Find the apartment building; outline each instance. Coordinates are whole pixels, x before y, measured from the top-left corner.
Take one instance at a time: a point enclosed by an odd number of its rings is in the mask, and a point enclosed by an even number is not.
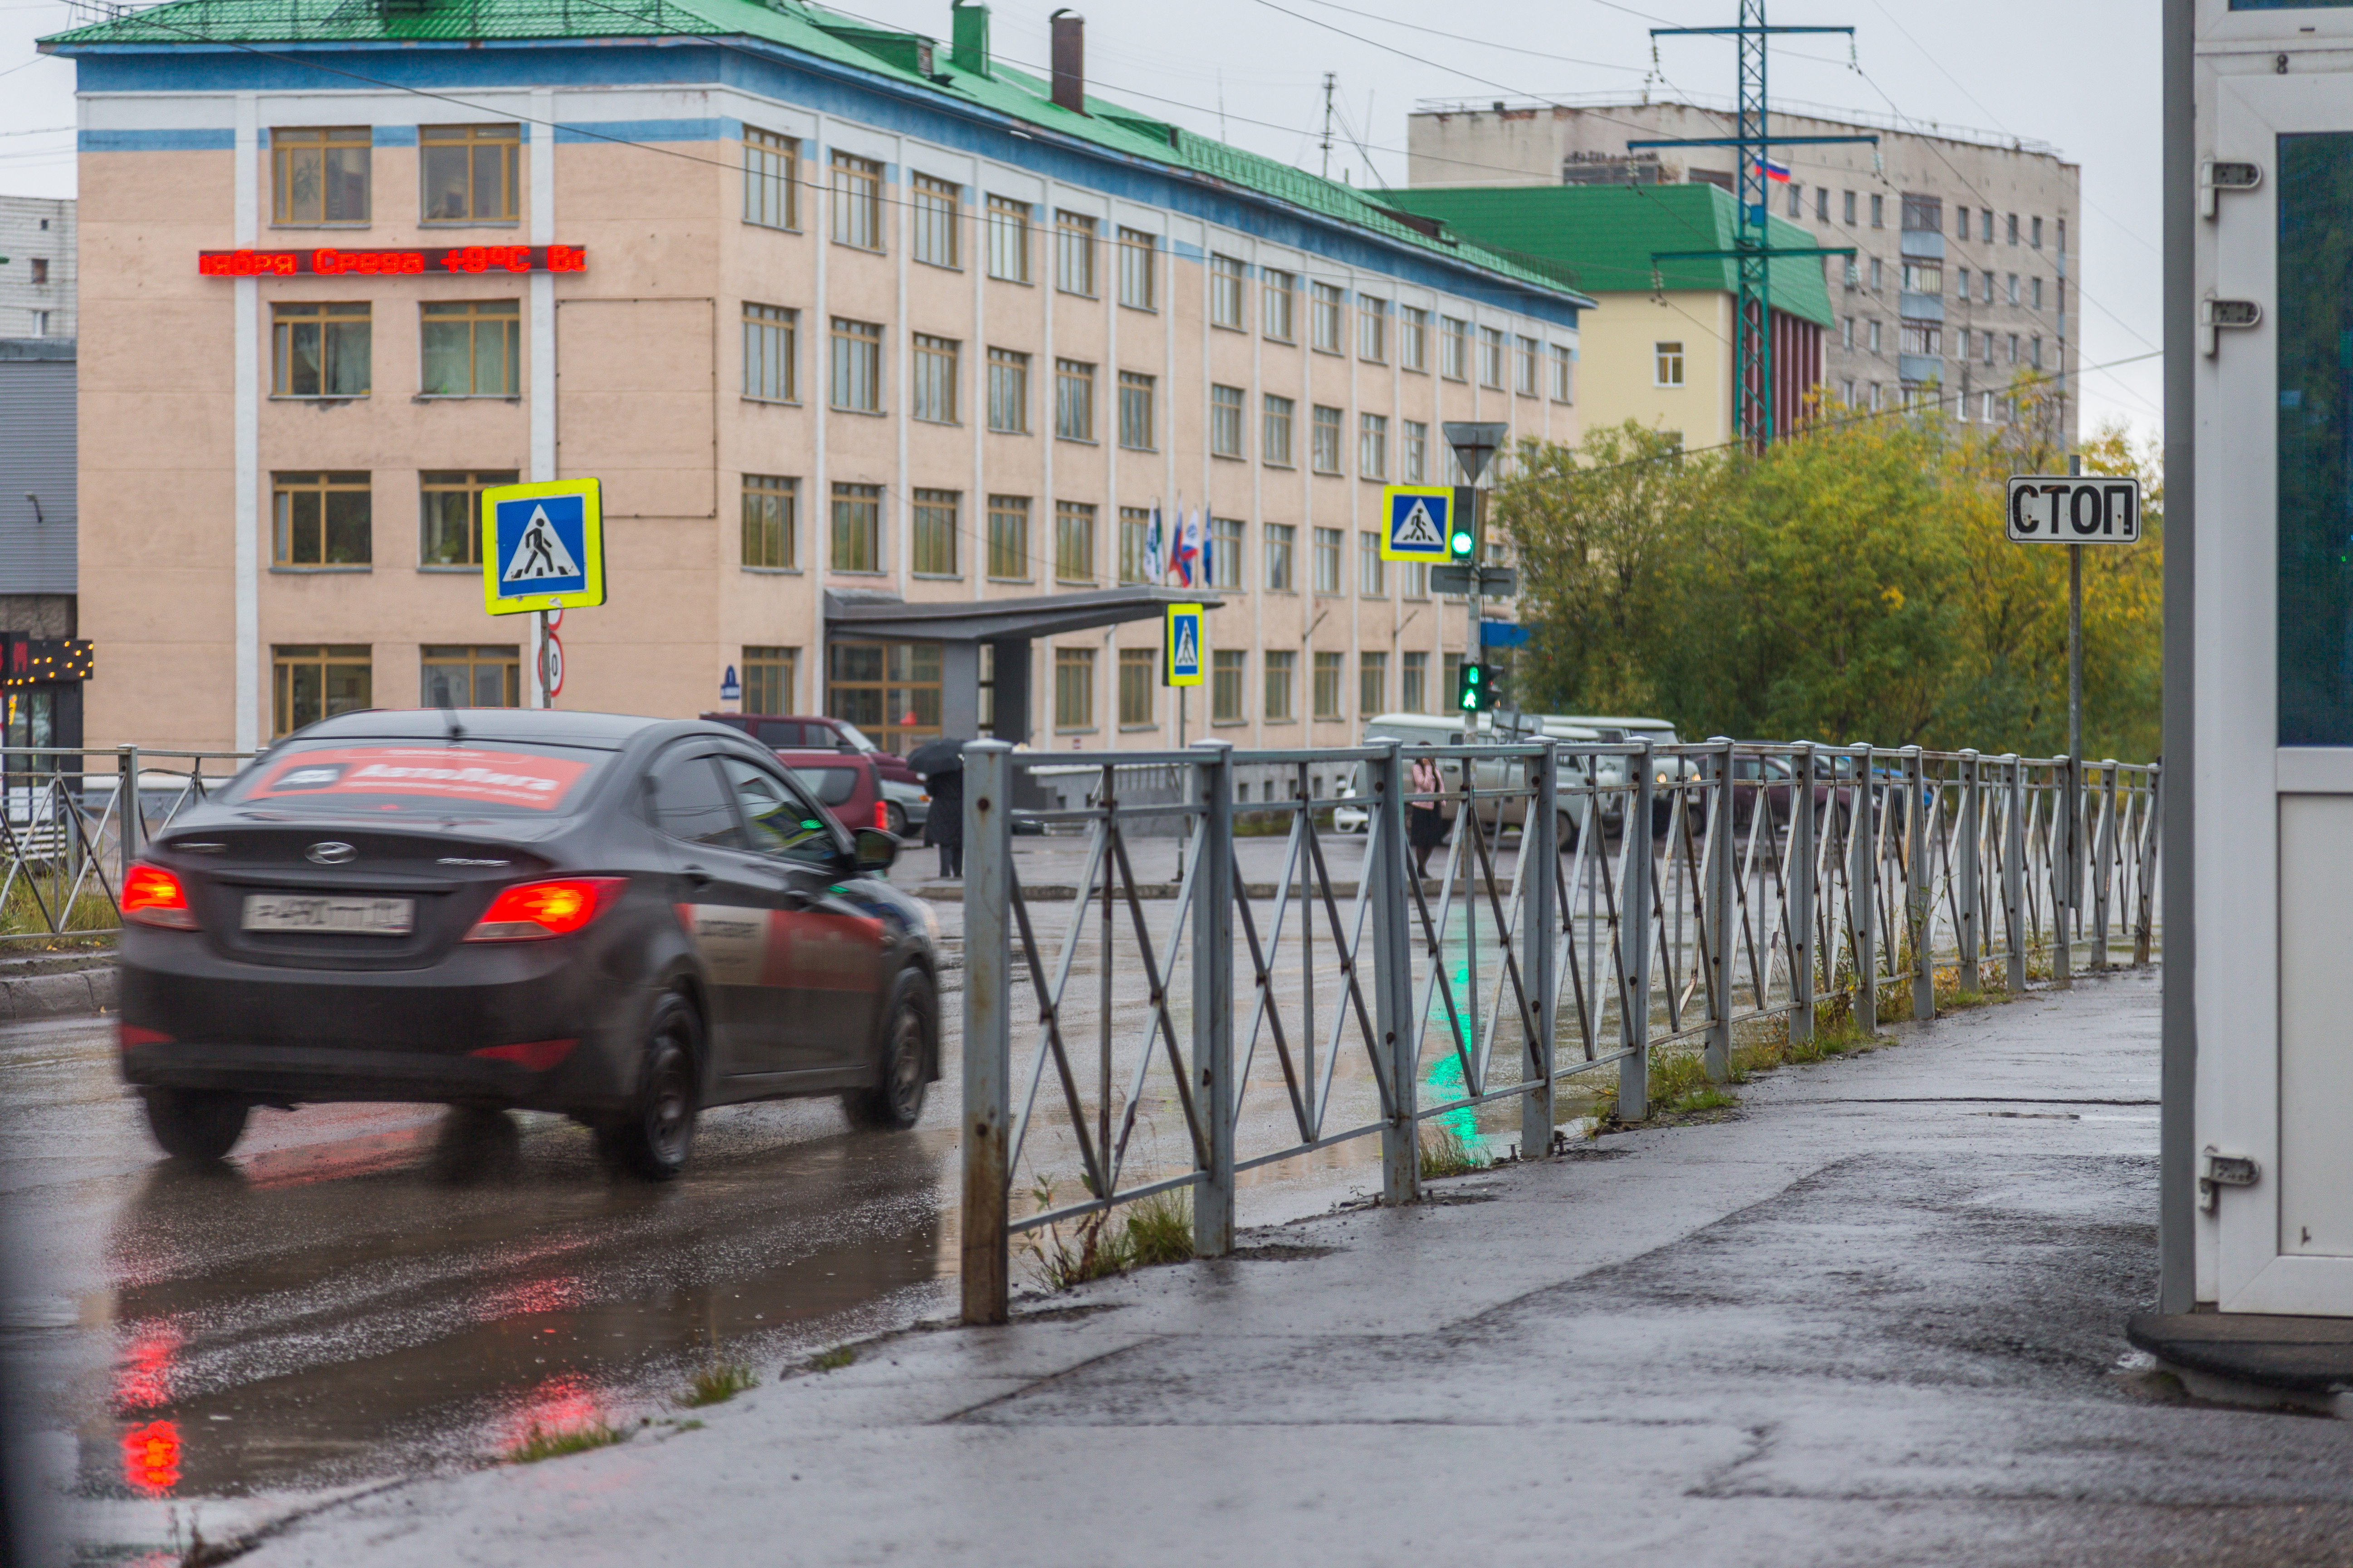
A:
[[[1825,272],[1836,324],[1826,343],[1822,375],[1829,397],[1870,409],[1919,398],[1931,384],[1954,417],[1973,422],[2005,418],[2004,392],[2021,374],[2050,378],[2063,399],[2060,420],[2071,443],[2076,431],[2080,289],[2080,169],[2046,144],[1983,133],[1907,124],[1819,106],[1776,102],[1769,129],[1778,135],[1875,135],[1877,142],[1777,147],[1790,177],[1774,185],[1773,215],[1799,226],[1818,245],[1856,247],[1854,261],[1828,260]],[[1735,187],[1733,148],[1629,150],[1629,141],[1725,137],[1734,131],[1729,105],[1573,98],[1555,101],[1425,104],[1409,119],[1409,184],[1418,186],[1699,183]]]
[[[0,195],[0,338],[73,338],[76,334],[76,203],[73,199]]]
[[[83,631],[99,650],[87,710],[94,742],[241,747],[350,707],[533,700],[536,668],[515,621],[483,614],[474,516],[486,486],[593,473],[604,481],[610,603],[565,617],[563,706],[659,713],[827,710],[901,748],[932,734],[990,732],[1044,747],[1166,746],[1176,738],[1175,703],[1155,677],[1164,604],[1206,598],[1211,672],[1187,731],[1261,745],[1349,742],[1366,713],[1443,704],[1464,616],[1377,552],[1381,485],[1447,479],[1443,420],[1504,420],[1515,432],[1570,439],[1581,295],[1540,268],[1438,237],[1426,220],[1088,93],[1078,18],[1008,52],[1052,56],[1039,75],[993,53],[985,7],[956,6],[945,42],[797,5],[516,0],[171,0],[43,43],[77,61],[81,108]],[[1153,515],[1202,514],[1207,581],[1152,574],[1145,551]]]

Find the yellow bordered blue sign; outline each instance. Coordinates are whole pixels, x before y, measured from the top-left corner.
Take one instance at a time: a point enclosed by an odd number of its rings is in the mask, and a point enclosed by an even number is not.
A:
[[[1449,531],[1455,491],[1449,488],[1420,486],[1389,486],[1384,489],[1384,526],[1379,554],[1385,560],[1446,563],[1450,559]]]
[[[1204,607],[1198,604],[1178,604],[1166,606],[1164,632],[1162,685],[1172,687],[1187,687],[1203,684],[1203,626]]]
[[[590,478],[498,487],[483,491],[481,521],[485,607],[490,614],[500,615],[602,605],[606,599],[600,480]]]

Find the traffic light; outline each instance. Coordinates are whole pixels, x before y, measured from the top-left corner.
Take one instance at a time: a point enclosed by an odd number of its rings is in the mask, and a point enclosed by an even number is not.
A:
[[[1489,668],[1482,663],[1465,662],[1459,668],[1457,700],[1458,709],[1464,711],[1484,710],[1492,707]]]
[[[1470,519],[1459,513],[1450,527],[1448,538],[1449,562],[1454,564],[1472,564],[1475,552],[1475,534]]]

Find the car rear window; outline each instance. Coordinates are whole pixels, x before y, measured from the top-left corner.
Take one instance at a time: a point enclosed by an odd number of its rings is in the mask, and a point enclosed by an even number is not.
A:
[[[231,804],[325,815],[373,814],[427,816],[535,816],[569,814],[586,797],[588,785],[611,761],[613,753],[582,748],[512,742],[470,744],[321,741],[285,744],[259,761],[233,786],[227,798]]]
[[[858,791],[860,769],[850,766],[812,766],[794,765],[788,771],[823,804],[828,807],[840,805],[851,799]]]
[[[758,740],[764,744],[779,749],[797,748],[804,743],[804,726],[798,722],[780,721],[759,721],[756,726]]]

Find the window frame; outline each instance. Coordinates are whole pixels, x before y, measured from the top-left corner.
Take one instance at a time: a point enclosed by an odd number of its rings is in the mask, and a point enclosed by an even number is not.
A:
[[[419,707],[430,709],[443,706],[431,688],[428,669],[464,667],[465,702],[446,704],[450,707],[480,707],[520,708],[522,700],[520,645],[435,644],[419,646]],[[491,705],[473,700],[479,692],[478,670],[497,670],[505,700]]]
[[[1213,384],[1210,388],[1209,447],[1212,457],[1246,461],[1247,389],[1240,386]]]
[[[1033,582],[1028,538],[1031,497],[992,494],[987,497],[987,579],[997,582],[1026,583]],[[1007,566],[1016,568],[1015,574],[1008,574]]]
[[[1348,291],[1341,285],[1310,280],[1310,345],[1312,352],[1338,355],[1345,353],[1344,315]]]
[[[797,547],[798,479],[795,477],[744,473],[740,476],[740,500],[742,536],[739,542],[739,566],[755,571],[797,572],[799,568]],[[754,530],[761,535],[755,550]],[[768,536],[773,524],[773,542]]]
[[[481,492],[490,488],[519,482],[519,470],[420,470],[418,474],[419,507],[418,563],[420,568],[478,572],[481,565]],[[431,497],[464,496],[449,532],[460,545],[462,553],[454,557],[434,554],[435,510]],[[446,525],[454,520],[444,518],[438,521]]]
[[[1262,523],[1265,591],[1288,594],[1296,592],[1296,524]]]
[[[1248,721],[1245,710],[1248,653],[1240,649],[1211,649],[1211,720],[1212,723],[1237,724]]]
[[[797,367],[798,309],[745,300],[739,306],[742,344],[741,396],[747,400],[785,405],[798,405]],[[770,353],[771,345],[781,345],[781,353]],[[769,372],[780,367],[781,381]]]
[[[304,126],[269,129],[272,195],[271,225],[272,228],[363,228],[371,225],[373,199],[373,128],[366,126]],[[332,181],[353,178],[352,174],[334,174],[329,167],[331,153],[347,154],[357,153],[358,214],[329,216]],[[306,218],[289,210],[299,204],[290,191],[295,157],[306,152],[318,154],[318,216]]]
[[[1344,563],[1345,531],[1340,528],[1314,524],[1310,531],[1310,557],[1312,591],[1315,595],[1336,597],[1345,595]]]
[[[1428,342],[1430,311],[1421,307],[1401,306],[1398,310],[1398,364],[1402,371],[1417,374],[1429,374]]]
[[[1267,340],[1288,344],[1296,344],[1295,311],[1298,275],[1292,270],[1261,267],[1261,332]]]
[[[1312,650],[1310,668],[1310,717],[1313,721],[1330,722],[1344,720],[1345,715],[1342,699],[1345,678],[1345,655],[1341,651]]]
[[[1265,465],[1288,469],[1295,468],[1295,449],[1296,400],[1282,395],[1268,393],[1262,395],[1261,421],[1261,459]]]
[[[915,421],[952,426],[960,425],[960,380],[961,342],[923,332],[911,333],[910,417]]]
[[[879,415],[884,411],[883,324],[833,315],[828,321],[828,407],[835,411]],[[863,404],[845,400],[845,394],[855,397],[862,384],[871,400]]]
[[[1150,232],[1121,226],[1115,229],[1119,268],[1119,303],[1123,308],[1156,313],[1156,267],[1159,237]]]
[[[272,398],[325,402],[365,398],[372,395],[372,301],[324,301],[288,300],[271,302]],[[316,372],[321,391],[301,392],[290,387],[295,360],[293,343],[299,328],[306,323],[315,323],[318,340]],[[353,335],[348,329],[358,326],[360,373],[364,384],[356,391],[328,391],[331,361],[340,370],[348,348],[335,348]]]
[[[1097,364],[1057,356],[1055,362],[1055,438],[1083,444],[1095,444],[1093,415]]]
[[[743,222],[783,232],[797,233],[801,231],[798,201],[801,140],[745,124],[743,130]]]
[[[373,645],[310,644],[306,645],[271,645],[273,740],[315,722],[345,712],[362,711],[373,706]],[[292,711],[293,670],[315,667],[319,672],[319,714],[299,719]],[[328,670],[335,668],[360,670],[361,690],[344,697],[341,707],[328,690]]]
[[[1054,646],[1054,728],[1057,734],[1091,732],[1097,730],[1094,698],[1095,648]]]
[[[1032,356],[1029,353],[991,345],[987,350],[988,399],[987,411],[987,429],[995,433],[1027,435],[1031,433],[1027,418],[1027,400]],[[1005,410],[1006,395],[1009,395],[1016,424],[1000,424],[1000,416]]]
[[[1391,302],[1387,299],[1365,295],[1360,292],[1356,299],[1357,335],[1356,354],[1361,363],[1388,364]]]
[[[273,470],[270,475],[273,571],[340,571],[373,569],[373,474],[364,470]],[[357,553],[331,558],[332,534],[338,526],[330,498],[338,495],[364,497],[355,531]],[[300,559],[297,551],[297,532],[306,525],[295,515],[297,496],[316,496],[316,559]],[[346,531],[353,530],[353,520],[347,514],[340,522]],[[352,550],[353,533],[347,532],[342,549]]]
[[[1297,718],[1295,700],[1296,650],[1288,649],[1266,649],[1261,653],[1262,686],[1261,720],[1268,724],[1295,722]]]
[[[512,296],[501,299],[420,301],[418,306],[419,397],[438,399],[483,398],[519,399],[522,395],[522,314],[521,299]],[[427,334],[437,323],[445,326],[465,322],[467,391],[434,390],[426,380],[435,354],[427,342]],[[482,355],[481,334],[487,325],[504,325],[503,342],[500,351],[510,377],[510,384],[503,390],[483,391],[479,375]]]
[[[1097,586],[1095,535],[1100,508],[1092,503],[1057,500],[1055,510],[1055,581],[1058,586],[1090,587]]]
[[[1243,259],[1212,252],[1210,258],[1209,288],[1210,324],[1213,329],[1244,331],[1248,330],[1246,300],[1249,268]]]
[[[1101,220],[1092,216],[1058,208],[1055,212],[1055,284],[1057,292],[1092,300],[1100,298],[1096,249]]]
[[[960,230],[963,187],[960,183],[916,172],[908,182],[911,237],[910,256],[916,262],[950,270],[962,271]]]
[[[1684,342],[1681,340],[1653,342],[1654,372],[1653,387],[1660,389],[1677,389],[1686,384],[1686,372]]]
[[[1032,283],[1030,233],[1035,226],[1035,204],[991,193],[987,195],[986,210],[987,237],[986,275],[991,279],[1029,287]],[[1015,266],[1014,271],[1000,270],[1001,264],[1009,259]]]
[[[836,479],[830,484],[828,565],[833,572],[866,575],[884,574],[886,568],[883,546],[882,503],[884,486]],[[868,563],[857,563],[861,555]],[[845,542],[854,548],[844,551]]]
[[[515,226],[520,221],[522,125],[518,122],[417,126],[419,226],[438,228],[462,226]],[[453,217],[432,217],[427,205],[433,194],[430,149],[465,148],[464,166],[467,212]],[[496,213],[486,216],[481,210],[477,183],[481,172],[474,150],[486,147],[502,149],[498,173],[502,199]]]
[[[1118,374],[1118,439],[1122,449],[1145,452],[1156,451],[1156,377],[1149,374],[1122,370]]]
[[[1118,678],[1118,723],[1122,731],[1143,731],[1157,729],[1155,695],[1158,683],[1159,650],[1152,648],[1123,648],[1119,650]]]
[[[1388,476],[1388,416],[1368,411],[1359,411],[1359,455],[1358,478],[1368,481],[1386,482]]]
[[[752,714],[790,715],[795,712],[798,647],[779,645],[741,645],[739,668],[742,712]],[[755,704],[754,693],[774,682],[776,701]]]
[[[885,163],[836,147],[830,151],[828,163],[830,206],[828,237],[832,243],[874,254],[886,253],[882,190],[886,170]]]
[[[910,493],[910,572],[913,576],[930,579],[960,579],[959,522],[962,491],[914,487]]]
[[[1343,475],[1344,411],[1336,406],[1311,405],[1310,468],[1313,473],[1328,476]]]

